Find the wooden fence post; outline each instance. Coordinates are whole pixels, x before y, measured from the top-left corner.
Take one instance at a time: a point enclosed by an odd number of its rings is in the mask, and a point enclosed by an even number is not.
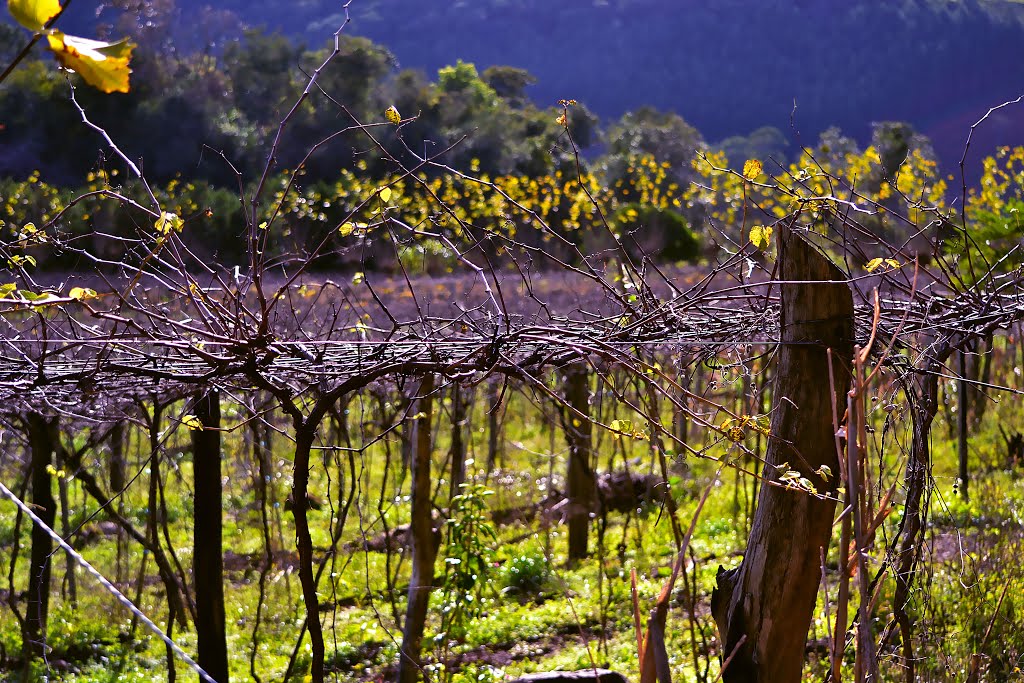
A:
[[[23,648],[27,657],[39,658],[45,654],[50,586],[52,541],[49,535],[40,527],[33,525],[31,532],[31,545]],[[56,447],[56,422],[37,413],[30,413],[27,418],[31,463],[31,473],[32,505],[40,519],[51,528],[55,525],[56,503],[52,494],[51,466]]]
[[[771,433],[767,448],[764,478],[744,558],[738,569],[719,569],[718,584],[712,596],[712,612],[719,628],[722,658],[734,655],[722,678],[728,683],[762,681],[785,683],[800,681],[806,642],[820,580],[821,549],[829,545],[835,508],[834,498],[826,501],[800,490],[789,490],[778,485],[781,469],[796,470],[822,493],[835,492],[840,471],[834,436],[832,405],[845,406],[853,348],[853,299],[844,274],[803,238],[782,225],[779,230],[779,260],[782,298],[781,342],[774,388]],[[832,350],[835,394],[830,389],[827,348]],[[822,477],[822,465],[831,469],[831,477]]]
[[[197,395],[192,408],[202,428],[192,430],[194,483],[194,575],[197,619],[198,663],[217,683],[228,683],[228,665],[223,584],[221,443],[221,416],[219,394],[213,389]]]
[[[434,567],[437,551],[431,501],[431,459],[434,377],[428,374],[423,378],[418,391],[412,441],[411,476],[412,482],[410,531],[412,562],[406,614],[402,640],[398,676],[398,683],[416,683],[420,675],[422,640],[433,582]]]
[[[588,535],[590,520],[597,498],[596,480],[593,467],[592,426],[590,415],[590,404],[589,367],[584,361],[565,368],[564,398],[566,405],[562,412],[563,427],[569,449],[569,456],[566,481],[568,504],[568,559],[570,563],[588,557]]]

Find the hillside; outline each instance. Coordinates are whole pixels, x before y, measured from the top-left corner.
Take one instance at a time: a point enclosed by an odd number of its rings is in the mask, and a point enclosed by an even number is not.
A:
[[[530,94],[544,107],[566,96],[578,99],[607,120],[645,104],[678,112],[710,141],[745,134],[766,124],[783,130],[791,142],[813,143],[820,131],[834,125],[864,141],[873,120],[907,120],[935,141],[936,150],[947,165],[959,159],[967,129],[987,108],[1019,95],[1024,83],[1024,5],[1009,1],[905,0],[901,2],[837,2],[833,0],[677,2],[661,0],[481,0],[425,3],[414,0],[356,0],[351,7],[353,23],[347,30],[386,45],[402,67],[420,68],[430,74],[460,58],[478,65],[507,64],[526,68],[539,79]],[[340,23],[339,1],[308,0],[288,3],[228,0],[217,7],[234,11],[244,23],[302,38],[310,46],[322,44]],[[1008,111],[983,130],[978,147],[987,149],[1019,139],[1024,129],[1024,114]],[[197,13],[203,0],[177,0],[182,19]],[[71,21],[93,21],[94,14],[81,4]]]

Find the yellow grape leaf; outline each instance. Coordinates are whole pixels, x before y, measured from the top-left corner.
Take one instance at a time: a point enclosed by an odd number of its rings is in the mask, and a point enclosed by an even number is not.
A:
[[[49,21],[60,12],[61,7],[58,0],[8,0],[8,8],[11,14],[17,22],[27,29],[33,31],[41,31]]]
[[[400,114],[396,107],[392,105],[387,108],[384,113],[385,117],[387,121],[395,125],[399,125],[402,119]]]
[[[87,83],[106,93],[129,91],[129,64],[134,44],[126,39],[115,43],[110,43],[92,40],[66,35],[59,31],[54,31],[47,36],[50,48],[64,67],[79,73]]]
[[[757,249],[764,249],[770,247],[771,237],[773,232],[773,228],[769,226],[754,226],[749,233],[749,240]]]
[[[339,228],[339,233],[343,236],[348,236],[355,233],[360,233],[368,228],[368,224],[361,222],[345,222]]]
[[[80,301],[96,297],[97,295],[96,291],[90,288],[74,287],[69,292],[68,296],[72,299],[78,300]]]
[[[869,272],[873,272],[884,266],[895,269],[900,267],[899,261],[889,258],[890,259],[874,258],[867,262],[864,267]]]
[[[742,174],[747,181],[753,181],[761,175],[763,168],[762,164],[759,160],[753,159],[745,161]]]
[[[379,194],[381,201],[385,202],[385,203],[389,202],[392,195],[392,191],[389,187],[385,187],[380,190]]]
[[[162,212],[160,216],[157,220],[154,225],[155,230],[162,235],[166,235],[172,231],[178,232],[183,228],[184,221],[174,213]]]
[[[749,415],[743,416],[742,421],[744,425],[764,434],[770,434],[770,417],[767,415],[760,414],[758,415]]]
[[[194,415],[186,415],[181,418],[181,423],[190,430],[195,431],[199,431],[204,430],[204,425],[198,417]]]

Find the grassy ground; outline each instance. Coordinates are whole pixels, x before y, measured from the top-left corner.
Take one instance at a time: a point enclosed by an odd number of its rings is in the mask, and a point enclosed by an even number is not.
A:
[[[571,567],[566,562],[566,538],[558,520],[515,522],[497,527],[470,616],[444,638],[441,608],[432,611],[425,644],[434,678],[483,683],[531,671],[606,666],[637,678],[629,573],[637,571],[641,611],[645,615],[669,572],[676,548],[667,515],[659,507],[644,507],[631,515],[615,514],[591,527],[592,558]],[[1024,656],[1024,472],[1000,462],[1003,447],[997,426],[1021,428],[1014,398],[992,405],[971,438],[974,478],[969,503],[955,491],[956,451],[942,411],[933,431],[934,465],[929,501],[930,520],[910,611],[917,624],[915,647],[920,680],[962,680],[972,653],[984,653],[989,680],[1019,680]],[[409,564],[403,553],[364,549],[364,542],[408,521],[408,483],[396,442],[371,446],[356,458],[357,485],[336,555],[329,557],[320,586],[331,678],[340,681],[388,679],[396,661]],[[275,438],[269,514],[274,564],[262,574],[264,547],[260,507],[253,498],[255,467],[243,429],[226,433],[224,542],[229,655],[233,680],[279,681],[288,667],[304,617],[294,563],[291,516],[283,507],[290,483],[288,443]],[[721,444],[708,449],[709,460],[674,460],[671,479],[682,525],[687,525],[701,491],[712,484],[712,494],[697,525],[684,578],[678,582],[669,619],[669,649],[674,681],[711,681],[717,676],[719,650],[708,608],[717,568],[738,565],[746,536],[753,479],[728,470],[713,484],[718,457],[737,455]],[[150,682],[168,679],[165,647],[80,571],[76,606],[69,601],[66,558],[54,555],[53,594],[49,628],[49,680]],[[481,400],[468,421],[472,480],[495,493],[486,499],[494,510],[531,505],[561,487],[566,455],[561,433],[524,396],[512,395],[504,416],[503,454],[495,470],[485,475],[486,419]],[[133,544],[101,531],[95,503],[70,479],[72,527],[81,524],[92,539],[82,543],[82,554],[135,599],[142,556]],[[165,442],[164,463],[170,543],[183,567],[191,566],[191,469],[187,430],[177,429]],[[318,558],[330,547],[332,522],[351,486],[346,455],[322,449],[311,487],[326,505],[310,513]],[[901,477],[899,442],[906,437],[906,418],[876,413],[879,484],[887,486]],[[6,576],[14,547],[22,547],[12,587],[24,591],[28,545],[26,527],[15,537],[13,506],[0,502],[0,563]],[[146,526],[148,470],[138,436],[130,442],[131,473],[140,476],[120,502],[125,515],[141,529]],[[611,455],[644,471],[652,465],[648,440],[616,441],[606,433],[598,439],[603,466]],[[0,679],[18,680],[15,657],[21,650],[18,623],[6,608],[0,609]],[[147,561],[138,605],[159,624],[165,624],[166,604],[151,562]],[[829,609],[821,596],[810,638],[808,676],[820,680]],[[348,425],[355,438],[372,432],[368,399],[349,405]],[[898,637],[880,650],[886,680],[901,678]],[[903,511],[898,484],[894,507],[881,530],[874,568]],[[893,582],[882,581],[875,633],[886,626]],[[303,681],[310,661],[307,642],[296,650],[292,679]],[[446,425],[436,433],[436,468],[441,471],[450,445]],[[175,630],[175,638],[187,652],[195,652],[195,632]],[[833,599],[838,576],[833,559],[825,582]],[[10,456],[0,469],[8,483],[19,469]],[[29,680],[42,680],[46,667],[36,664]],[[438,589],[431,605],[444,605],[445,593]],[[102,452],[90,466],[101,474]],[[181,662],[176,662],[178,676],[189,675]],[[5,601],[10,583],[0,578]],[[252,638],[259,605],[258,639]],[[447,492],[447,483],[438,478],[437,490]],[[447,425],[443,404],[438,424]]]

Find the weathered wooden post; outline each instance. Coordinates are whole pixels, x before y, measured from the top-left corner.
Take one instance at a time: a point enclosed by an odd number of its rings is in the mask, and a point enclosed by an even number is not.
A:
[[[597,498],[597,485],[593,468],[592,423],[590,415],[590,394],[588,365],[584,361],[565,367],[564,401],[566,405],[562,412],[563,428],[569,450],[566,484],[568,503],[568,560],[572,562],[586,558],[588,553],[588,535],[590,520]]]
[[[37,525],[33,525],[31,533],[31,546],[23,647],[27,657],[42,657],[45,653],[50,588],[52,540],[48,534]],[[31,473],[32,505],[39,518],[51,529],[54,525],[57,506],[52,494],[51,468],[57,445],[56,421],[33,412],[27,416],[28,436],[31,461]]]
[[[723,677],[727,683],[754,682],[786,683],[800,681],[806,642],[820,580],[821,550],[829,545],[835,508],[835,500],[825,500],[800,490],[790,490],[777,486],[782,462],[813,483],[819,492],[835,492],[839,471],[833,424],[833,405],[843,406],[850,383],[849,363],[853,353],[853,299],[844,274],[799,235],[782,225],[779,230],[779,260],[782,303],[780,348],[773,395],[771,429],[761,490],[744,558],[739,568],[718,571],[718,585],[712,596],[712,610],[719,629],[723,658],[735,654]],[[819,472],[826,465],[833,475],[825,479]],[[829,373],[834,377],[835,394],[830,388]],[[827,350],[831,348],[833,361],[830,371]]]
[[[462,493],[461,487],[466,478],[467,445],[464,436],[467,408],[464,394],[465,390],[457,383],[453,383],[451,389],[452,400],[451,419],[451,445],[450,449],[451,457],[449,499],[454,498]]]
[[[434,377],[428,374],[423,378],[418,391],[412,439],[411,477],[412,481],[410,533],[412,562],[406,614],[401,647],[398,679],[398,683],[416,683],[420,675],[422,640],[433,582],[434,566],[437,553],[431,499],[431,455],[432,445],[431,430],[433,411]]]
[[[496,466],[501,453],[501,447],[500,443],[502,428],[500,417],[502,409],[502,386],[500,382],[492,381],[487,383],[486,395],[487,394],[488,441],[486,475],[488,479]]]
[[[213,389],[199,394],[192,405],[199,424],[192,431],[194,483],[194,574],[197,620],[198,664],[219,683],[228,683],[228,665],[223,584],[221,438],[221,415],[219,393]]]
[[[958,404],[957,419],[958,479],[960,495],[965,501],[969,500],[969,478],[968,421],[971,390],[967,380],[968,369],[967,364],[967,348],[961,348],[958,352],[958,364],[959,378],[957,382],[957,400]]]

